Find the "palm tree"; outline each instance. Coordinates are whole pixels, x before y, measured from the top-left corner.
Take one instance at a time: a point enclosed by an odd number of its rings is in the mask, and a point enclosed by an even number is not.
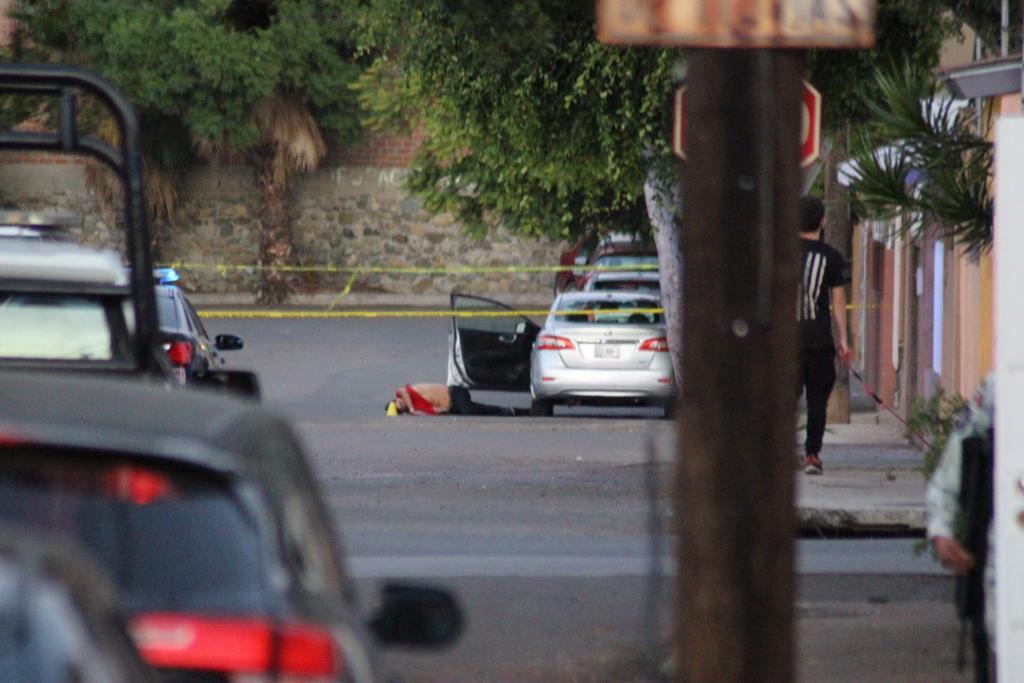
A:
[[[258,132],[258,139],[239,155],[228,149],[222,140],[203,139],[196,142],[196,151],[205,159],[212,160],[242,157],[255,170],[262,198],[262,206],[259,216],[261,227],[260,250],[261,280],[258,292],[258,302],[267,305],[280,304],[286,299],[292,287],[285,267],[293,264],[294,247],[290,221],[291,181],[295,175],[314,171],[326,155],[326,144],[320,128],[307,105],[297,94],[279,90],[257,102],[252,109],[252,117]]]
[[[871,121],[862,128],[854,131],[848,187],[854,193],[860,214],[873,218],[887,219],[901,213],[922,218],[936,226],[940,234],[973,251],[986,251],[992,243],[993,204],[990,189],[993,159],[991,143],[974,132],[971,109],[958,111],[950,98],[942,96],[934,76],[924,68],[909,66],[879,71],[876,75],[882,97],[881,101],[867,103],[872,115]]]

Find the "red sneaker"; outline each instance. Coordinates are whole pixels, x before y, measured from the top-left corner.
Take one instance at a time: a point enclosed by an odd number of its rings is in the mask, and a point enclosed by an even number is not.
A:
[[[818,455],[810,454],[805,456],[804,461],[804,473],[807,475],[821,475],[823,471],[822,463]]]

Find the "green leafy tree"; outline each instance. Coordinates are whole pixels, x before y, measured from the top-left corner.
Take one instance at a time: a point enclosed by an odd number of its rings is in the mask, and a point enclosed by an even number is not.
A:
[[[86,2],[23,2],[22,17],[28,28],[25,50],[93,68],[117,84],[141,112],[148,177],[166,179],[166,183],[148,186],[162,198],[165,211],[173,211],[176,178],[195,152],[210,158],[236,158],[254,167],[262,194],[260,258],[264,266],[260,297],[264,303],[282,302],[290,289],[285,275],[274,267],[291,263],[293,251],[288,210],[291,197],[290,182],[295,174],[314,169],[325,155],[324,133],[330,132],[346,142],[359,131],[358,105],[349,86],[360,74],[349,45],[351,30],[345,0],[94,0]]]
[[[667,51],[616,48],[596,43],[592,0],[524,0],[508,3],[431,0],[371,0],[363,6],[364,49],[378,57],[360,84],[360,93],[375,124],[397,119],[423,126],[426,136],[408,183],[432,211],[453,211],[472,232],[483,233],[497,221],[526,234],[571,237],[593,228],[636,230],[646,226],[642,189],[649,163],[645,151],[665,152],[663,112],[671,83],[669,72],[674,57]]]
[[[666,187],[675,186],[674,165],[667,146],[666,105],[671,92],[676,55],[672,50],[625,48],[600,44],[594,34],[594,0],[517,0],[500,4],[485,0],[365,0],[359,7],[363,51],[376,59],[357,86],[370,125],[420,127],[426,137],[409,175],[408,186],[434,212],[451,211],[469,231],[480,236],[499,224],[525,235],[574,239],[588,232],[652,232],[643,188],[654,168]],[[678,271],[678,249],[662,248],[662,241],[677,238],[669,213],[666,229],[654,231],[659,244],[665,308],[669,311],[669,339],[673,346],[679,330],[674,314],[675,291],[664,282]]]

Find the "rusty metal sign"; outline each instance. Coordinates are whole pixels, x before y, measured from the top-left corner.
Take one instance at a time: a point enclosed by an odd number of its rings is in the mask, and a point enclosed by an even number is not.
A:
[[[808,47],[839,47],[860,48],[873,46],[876,0],[596,0],[598,40],[606,43],[622,44],[753,48]]]

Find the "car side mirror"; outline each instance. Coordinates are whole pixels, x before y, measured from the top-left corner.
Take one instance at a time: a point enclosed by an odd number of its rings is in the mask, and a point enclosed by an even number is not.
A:
[[[381,643],[385,645],[426,648],[437,648],[453,643],[461,633],[463,624],[462,611],[455,598],[449,591],[415,585],[388,583],[381,590],[381,605],[369,623],[370,629]]]
[[[223,390],[256,400],[260,400],[261,392],[258,378],[256,374],[250,371],[230,370],[209,370],[198,378],[198,383],[202,386]]]
[[[243,341],[239,336],[228,334],[221,334],[215,336],[215,347],[219,350],[223,351],[238,350],[242,349],[245,346]]]

